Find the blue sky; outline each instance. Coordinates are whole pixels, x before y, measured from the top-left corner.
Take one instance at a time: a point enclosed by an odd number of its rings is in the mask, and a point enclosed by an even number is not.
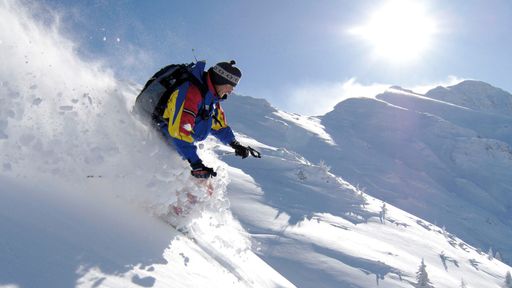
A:
[[[199,59],[205,59],[210,66],[220,61],[235,59],[244,74],[236,93],[267,99],[275,106],[284,110],[309,115],[324,114],[336,103],[346,97],[373,93],[388,85],[399,85],[406,88],[453,83],[461,79],[475,78],[512,92],[511,74],[512,68],[511,48],[512,44],[512,0],[456,0],[452,1],[430,0],[336,1],[332,0],[314,1],[165,1],[161,0],[145,1],[138,0],[106,1],[45,0],[40,3],[60,15],[60,30],[75,42],[78,52],[86,58],[105,61],[121,78],[143,83],[159,68],[167,64],[193,61],[192,48]],[[386,47],[396,53],[381,53],[383,42],[374,34],[385,35],[387,45],[411,37],[415,43],[427,40],[421,47],[402,45],[403,50],[395,46]],[[422,17],[433,26],[432,31],[425,31],[412,23]],[[386,23],[409,14],[409,18],[388,27]],[[408,26],[413,31],[396,35],[389,31],[398,31]],[[371,24],[380,10],[395,14],[385,15]],[[407,1],[416,3],[421,15],[408,6]],[[407,51],[412,53],[412,58],[406,55]],[[357,27],[360,33],[354,32]]]

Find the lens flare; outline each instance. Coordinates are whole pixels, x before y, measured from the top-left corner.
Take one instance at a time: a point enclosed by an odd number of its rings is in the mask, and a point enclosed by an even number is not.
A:
[[[423,1],[392,0],[387,2],[373,12],[365,24],[350,29],[350,33],[359,37],[369,43],[373,49],[374,57],[395,62],[410,62],[419,58],[432,46],[433,38],[437,31],[437,25],[435,19],[428,10]]]

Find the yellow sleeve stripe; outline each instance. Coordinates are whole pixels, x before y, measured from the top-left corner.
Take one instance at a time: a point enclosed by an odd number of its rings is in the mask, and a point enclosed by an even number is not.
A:
[[[215,130],[219,130],[222,128],[227,127],[227,125],[224,112],[219,104],[218,109],[218,115],[217,119],[220,121],[218,122],[214,120],[212,123],[212,129]]]
[[[164,115],[164,119],[169,119],[168,131],[170,135],[174,138],[182,140],[191,143],[195,142],[191,135],[188,135],[180,132],[180,124],[184,106],[183,103],[179,109],[177,117],[173,117],[176,112],[176,102],[177,96],[179,91],[177,90],[170,96]],[[175,119],[175,121],[172,120]]]

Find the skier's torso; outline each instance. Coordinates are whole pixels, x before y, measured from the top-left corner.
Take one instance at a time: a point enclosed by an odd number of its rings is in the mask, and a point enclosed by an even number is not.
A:
[[[205,92],[201,93],[201,89],[191,82],[187,82],[181,85],[170,97],[163,115],[164,120],[168,122],[169,132],[172,137],[191,143],[204,140],[210,134],[213,127],[218,126],[212,121],[219,118],[220,110],[219,99],[215,94],[213,86],[207,74],[203,71],[203,67],[198,65],[193,72],[196,77],[208,88]]]
[[[192,135],[195,141],[201,141],[205,139],[211,132],[214,120],[212,116],[217,116],[218,112],[217,108],[218,98],[212,95],[213,94],[209,91],[205,96],[203,100],[199,105],[199,110],[198,116],[195,120],[194,130]]]

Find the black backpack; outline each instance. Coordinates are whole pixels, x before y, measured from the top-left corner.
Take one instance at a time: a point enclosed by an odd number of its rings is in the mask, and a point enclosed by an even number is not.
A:
[[[199,88],[203,99],[208,90],[206,85],[192,73],[192,71],[197,63],[191,63],[189,64],[171,64],[161,69],[156,73],[147,81],[139,95],[137,96],[134,108],[134,112],[146,119],[150,119],[155,124],[163,121],[163,115],[169,99],[173,92],[186,82],[190,82]]]

